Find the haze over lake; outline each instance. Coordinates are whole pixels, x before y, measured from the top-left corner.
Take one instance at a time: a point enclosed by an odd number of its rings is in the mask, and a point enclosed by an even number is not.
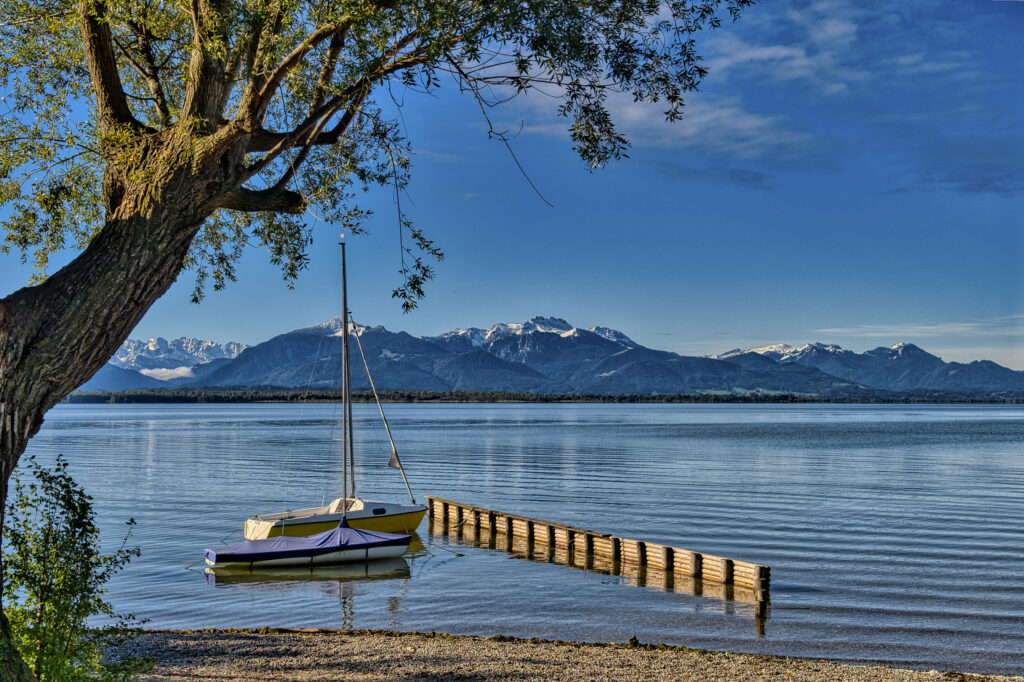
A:
[[[240,540],[240,524],[250,514],[313,505],[340,494],[340,448],[331,439],[338,406],[327,404],[60,405],[28,448],[45,462],[64,452],[78,481],[93,495],[108,543],[119,539],[120,523],[133,515],[143,555],[111,583],[111,601],[159,628],[278,626],[383,628],[604,641],[640,640],[730,650],[897,663],[932,668],[1024,674],[1024,586],[1018,578],[1024,555],[1024,406],[698,405],[508,405],[442,404],[386,405],[399,448],[418,499],[428,494],[769,565],[773,569],[769,617],[757,628],[750,604],[634,586],[630,579],[517,559],[502,551],[469,547],[419,531],[426,549],[375,576],[346,570],[319,581],[214,583],[195,565],[204,548]],[[399,473],[385,468],[388,448],[373,405],[355,405],[359,492],[367,497],[406,498]]]

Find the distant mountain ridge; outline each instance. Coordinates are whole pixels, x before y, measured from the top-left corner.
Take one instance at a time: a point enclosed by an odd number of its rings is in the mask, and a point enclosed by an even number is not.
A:
[[[202,377],[218,364],[231,361],[247,348],[246,344],[235,342],[222,343],[186,337],[170,340],[158,337],[145,340],[127,339],[107,364],[78,389],[98,391],[139,390],[179,386]]]
[[[246,344],[235,342],[222,343],[185,337],[169,340],[157,336],[144,341],[127,339],[111,359],[109,363],[120,368],[137,370],[154,369],[172,369],[180,367],[189,367],[219,359],[233,359],[246,348]]]
[[[842,379],[879,389],[898,392],[926,390],[975,392],[1024,391],[1024,372],[1012,370],[990,361],[976,361],[968,363],[946,362],[911,343],[899,343],[858,353],[831,344],[810,343],[798,348],[782,344],[750,349],[745,351],[737,349],[712,357],[729,361],[750,354],[756,354],[783,364],[795,364],[815,368]]]
[[[878,397],[881,392],[944,391],[972,393],[1024,392],[1024,374],[990,362],[948,363],[912,344],[898,344],[857,353],[829,344],[813,343],[798,347],[779,344],[744,350],[736,349],[714,356],[692,357],[644,347],[620,331],[604,327],[579,328],[560,318],[537,316],[523,323],[504,323],[485,328],[456,329],[436,336],[418,337],[377,327],[359,327],[353,332],[362,344],[378,389],[438,391],[500,391],[544,393],[641,394],[703,393],[790,393],[827,397]],[[221,344],[193,339],[127,341],[112,362],[121,373],[102,370],[82,390],[117,390],[119,380],[126,390],[155,386],[205,388],[340,388],[341,369],[341,317],[289,332],[250,347],[235,343]],[[352,351],[353,389],[370,388],[354,343]]]

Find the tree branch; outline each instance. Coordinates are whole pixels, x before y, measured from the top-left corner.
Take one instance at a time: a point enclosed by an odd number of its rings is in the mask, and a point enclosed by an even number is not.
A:
[[[329,38],[346,30],[351,22],[344,21],[328,23],[309,34],[303,42],[294,48],[262,82],[257,91],[255,78],[239,109],[239,118],[250,128],[257,126],[262,115],[287,73],[303,60],[310,51]]]
[[[127,124],[139,125],[133,115],[123,88],[114,53],[112,36],[109,25],[105,17],[106,5],[102,0],[82,0],[79,6],[81,28],[84,50],[99,113],[101,132],[110,132],[120,125]]]
[[[309,109],[310,114],[322,105],[326,96],[327,89],[333,79],[340,53],[345,41],[346,31],[340,31],[332,35],[331,42],[328,48],[324,63],[320,71]]]
[[[277,187],[263,190],[252,190],[242,187],[238,187],[224,195],[218,202],[218,208],[248,212],[277,212],[295,214],[303,212],[307,205],[301,195],[296,192]]]
[[[309,132],[312,128],[323,129],[316,122],[330,118],[323,113],[329,109],[323,105],[294,130],[286,133],[263,130],[258,131],[251,136],[247,149],[248,152],[262,152],[279,151],[300,146],[322,146],[334,144],[339,140],[341,135],[348,127],[368,94],[367,90],[363,93],[358,93],[353,97],[352,104],[346,108],[346,112],[335,127],[327,131],[314,134]],[[340,105],[332,111],[331,115],[342,109]]]
[[[326,145],[337,141],[341,134],[351,121],[343,119],[335,128],[311,140],[310,131],[319,127],[320,118],[328,118],[344,108],[354,116],[353,102],[357,111],[376,82],[390,74],[427,62],[427,56],[413,52],[395,60],[396,55],[420,36],[420,30],[416,29],[394,43],[379,60],[384,66],[359,78],[341,93],[332,98],[310,113],[304,121],[288,133],[257,131],[251,137],[247,152],[266,151],[267,155],[255,164],[260,170],[286,149],[306,144]]]
[[[172,123],[169,108],[159,76],[159,70],[156,63],[151,40],[152,36],[147,29],[132,21],[126,23],[136,35],[136,42],[135,49],[142,58],[142,64],[136,61],[127,48],[114,39],[115,43],[146,83],[152,96],[157,112],[161,127],[166,128],[170,127]]]
[[[225,0],[191,0],[190,6],[193,25],[193,46],[188,71],[188,85],[182,107],[182,119],[198,118],[207,130],[215,130],[222,113],[218,110],[223,99],[221,95],[226,86],[223,78],[226,66],[217,44],[226,50],[230,38],[224,33],[223,4]]]
[[[283,189],[295,174],[304,162],[313,146],[312,140],[316,139],[329,119],[329,117],[322,117],[314,129],[308,136],[308,140],[301,149],[297,156],[289,162],[286,171],[273,187],[276,189]],[[349,123],[354,117],[353,112],[357,111],[363,99],[359,98],[357,103],[350,107],[347,114],[353,114],[349,116]]]
[[[329,118],[341,110],[346,101],[344,96],[335,97],[308,118],[295,130],[278,138],[278,142],[272,146],[260,160],[248,167],[242,175],[243,181],[259,173],[287,149],[301,145],[305,147],[335,143],[351,123],[360,106],[368,95],[372,86],[372,81],[365,77],[358,80],[349,90],[362,86],[362,90],[355,90],[348,95],[351,103],[348,107],[345,115],[336,127],[320,138],[315,131],[320,131]]]

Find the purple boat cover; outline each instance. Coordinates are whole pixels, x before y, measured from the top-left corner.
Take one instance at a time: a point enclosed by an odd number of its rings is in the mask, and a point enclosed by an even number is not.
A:
[[[336,529],[305,537],[281,536],[263,539],[246,541],[236,545],[205,550],[205,556],[211,563],[246,563],[277,559],[304,557],[312,557],[342,550],[358,550],[379,547],[407,545],[411,539],[410,535],[388,533],[350,528],[343,520]]]

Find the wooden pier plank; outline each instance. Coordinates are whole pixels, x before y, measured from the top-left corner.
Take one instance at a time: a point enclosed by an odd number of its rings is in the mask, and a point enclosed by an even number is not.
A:
[[[624,575],[632,575],[643,566],[673,574],[679,574],[681,583],[711,581],[732,589],[732,585],[750,589],[756,600],[766,598],[770,587],[770,568],[762,565],[629,538],[622,538],[594,531],[515,514],[510,514],[427,495],[428,514],[433,521],[459,529],[458,536],[470,535],[487,528],[493,535],[504,534],[506,546],[527,548],[532,545],[543,545],[551,549],[551,555],[564,556],[569,562],[587,566],[596,560],[620,564]],[[662,578],[668,586],[673,580],[670,575]]]

